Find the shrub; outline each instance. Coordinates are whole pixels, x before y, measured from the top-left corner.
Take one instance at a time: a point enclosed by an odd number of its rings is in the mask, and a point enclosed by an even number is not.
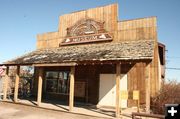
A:
[[[158,94],[154,97],[152,98],[151,103],[151,108],[153,113],[160,114],[164,114],[165,104],[180,104],[180,83],[178,83],[178,82],[174,80],[174,81],[163,82],[162,85],[161,89]]]

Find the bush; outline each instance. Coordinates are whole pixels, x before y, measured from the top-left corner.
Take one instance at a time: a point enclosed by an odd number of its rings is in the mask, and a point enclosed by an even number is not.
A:
[[[162,85],[161,89],[157,95],[155,96],[157,97],[152,98],[151,103],[151,108],[153,113],[160,114],[164,114],[165,104],[180,104],[180,83],[179,83],[176,81],[169,81],[166,83],[167,82],[162,83]]]

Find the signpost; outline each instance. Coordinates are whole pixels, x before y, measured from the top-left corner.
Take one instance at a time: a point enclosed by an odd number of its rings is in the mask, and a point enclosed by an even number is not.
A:
[[[133,92],[130,92],[123,90],[121,91],[120,92],[122,101],[123,100],[128,100],[128,98],[135,100],[137,103],[137,112],[139,112],[139,108],[140,108],[139,104],[140,100],[139,102],[140,97],[139,99],[140,95],[139,97],[139,90],[133,90]],[[131,98],[131,96],[132,96],[132,97]]]
[[[128,99],[128,91],[123,90],[122,92],[121,90],[121,99],[126,100]]]
[[[139,112],[139,91],[138,90],[134,90],[133,93],[133,100],[136,100],[137,102],[137,112]]]

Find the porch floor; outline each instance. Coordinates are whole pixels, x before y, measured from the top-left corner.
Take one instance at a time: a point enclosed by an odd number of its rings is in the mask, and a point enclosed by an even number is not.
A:
[[[93,105],[85,105],[80,103],[78,104],[76,103],[74,107],[72,112],[71,113],[86,115],[94,116],[96,117],[113,118],[115,117],[115,109],[103,108],[97,108]],[[68,109],[69,111],[69,106],[61,103],[56,102],[52,103],[50,100],[50,102],[46,101],[42,102],[39,108],[49,109],[51,110],[60,111],[69,112]],[[128,118],[126,119],[131,118],[131,114],[132,112],[136,112],[138,110],[135,108],[126,108],[128,109],[124,109],[122,110],[122,114],[121,116],[126,118]],[[32,100],[23,99],[19,99],[18,102],[18,104],[22,104],[32,106],[37,106],[37,102]],[[7,102],[13,102],[13,100],[8,99]]]

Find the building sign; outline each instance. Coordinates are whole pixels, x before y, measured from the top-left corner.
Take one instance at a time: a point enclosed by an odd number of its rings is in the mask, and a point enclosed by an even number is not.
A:
[[[121,93],[121,99],[126,100],[128,99],[128,91],[122,90],[124,91],[119,92]]]
[[[79,21],[73,26],[68,28],[67,31],[67,35],[65,39],[64,39],[60,45],[79,44],[82,43],[96,42],[103,41],[110,41],[112,40],[112,36],[105,31],[104,26],[104,22],[100,22],[90,19],[84,19]]]
[[[133,100],[139,100],[139,91],[138,90],[134,90],[133,93]]]
[[[109,41],[110,40],[111,42],[112,38],[109,34],[105,33],[101,34],[96,34],[92,35],[82,36],[72,37],[64,39],[64,40],[61,44],[61,45],[76,44],[85,43],[92,42],[105,41]]]
[[[5,66],[0,66],[0,76],[2,76],[6,68]]]

